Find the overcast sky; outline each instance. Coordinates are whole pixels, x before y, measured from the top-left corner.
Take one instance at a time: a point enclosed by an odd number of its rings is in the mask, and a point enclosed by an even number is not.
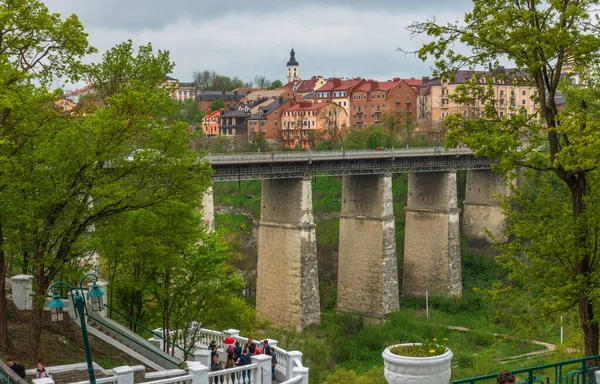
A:
[[[301,79],[314,75],[345,77],[360,77],[384,80],[396,77],[419,77],[429,75],[431,63],[424,63],[414,56],[397,52],[396,48],[417,49],[424,40],[410,38],[405,26],[415,20],[423,21],[435,17],[438,21],[462,19],[465,12],[470,10],[472,4],[467,0],[373,0],[369,1],[347,0],[305,0],[294,2],[287,0],[46,0],[49,9],[65,16],[76,13],[88,31],[90,43],[102,52],[120,42],[131,38],[136,46],[151,42],[156,49],[168,50],[176,65],[173,75],[182,81],[191,81],[193,72],[208,69],[229,76],[237,76],[246,81],[251,81],[255,75],[264,75],[271,80],[279,79],[285,83],[286,65],[292,45],[295,50]]]

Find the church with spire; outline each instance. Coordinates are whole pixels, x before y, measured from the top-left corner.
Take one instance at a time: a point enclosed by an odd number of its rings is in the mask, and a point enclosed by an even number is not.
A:
[[[289,62],[288,60],[287,65],[287,81],[288,83],[294,81],[299,80],[299,65],[295,57],[295,52],[293,48],[291,49]]]

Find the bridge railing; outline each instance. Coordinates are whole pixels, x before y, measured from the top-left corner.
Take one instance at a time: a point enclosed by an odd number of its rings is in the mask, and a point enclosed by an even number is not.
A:
[[[446,149],[435,147],[425,147],[421,148],[396,148],[377,150],[355,150],[333,151],[314,151],[292,152],[277,152],[259,153],[253,152],[231,153],[208,153],[207,160],[212,164],[234,162],[268,162],[277,161],[324,160],[341,159],[364,158],[384,158],[397,156],[406,157],[427,155],[428,156],[439,156],[463,154],[464,155],[472,154],[472,150],[468,148],[460,148]]]

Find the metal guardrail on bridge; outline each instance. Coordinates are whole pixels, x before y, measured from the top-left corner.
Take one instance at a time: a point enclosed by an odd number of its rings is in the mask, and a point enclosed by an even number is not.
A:
[[[472,151],[467,148],[446,149],[436,148],[409,148],[385,150],[319,151],[258,153],[208,154],[207,159],[214,171],[213,181],[290,178],[310,176],[327,176],[362,175],[390,173],[427,172],[478,169],[489,169],[493,161],[486,158],[475,158]]]

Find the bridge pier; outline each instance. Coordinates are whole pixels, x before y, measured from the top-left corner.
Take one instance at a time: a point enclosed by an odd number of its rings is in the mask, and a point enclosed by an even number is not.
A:
[[[379,175],[343,176],[342,199],[342,207],[340,219],[340,238],[338,260],[338,280],[337,303],[338,309],[348,311],[357,312],[370,317],[380,317],[399,309],[398,278],[392,192],[392,174]]]
[[[215,229],[214,205],[213,190],[212,186],[209,186],[203,195],[202,201],[203,215],[203,221],[207,228],[214,231]]]
[[[311,178],[269,179],[262,181],[261,214],[258,241],[257,283],[256,304],[257,312],[277,325],[291,325],[300,330],[313,323],[320,323],[320,303],[318,285],[318,271],[315,226],[312,210],[312,201]]]
[[[453,296],[462,294],[459,214],[457,202],[456,171],[446,171],[444,172],[410,173],[408,180],[408,198],[406,210],[403,286],[403,297],[424,297],[427,291],[431,294]]]
[[[504,175],[494,173],[490,170],[467,170],[466,197],[464,202],[463,225],[463,229],[466,236],[471,240],[483,241],[487,243],[492,242],[486,231],[487,229],[494,238],[500,239],[504,239],[505,233],[505,217],[498,201],[494,197],[494,195],[507,195],[508,191]]]

